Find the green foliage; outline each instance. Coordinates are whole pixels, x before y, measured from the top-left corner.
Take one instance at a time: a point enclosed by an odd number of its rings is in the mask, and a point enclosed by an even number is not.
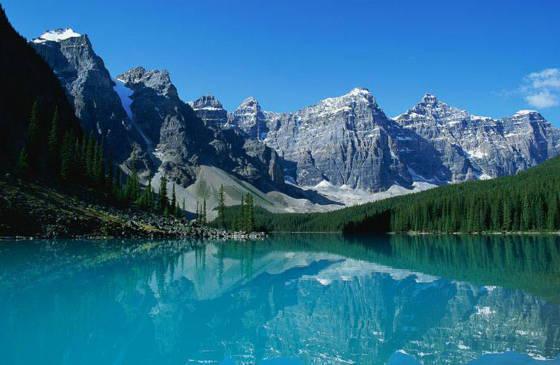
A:
[[[172,215],[177,216],[178,210],[177,203],[176,190],[175,183],[173,183],[172,188],[172,192],[171,207],[170,207]]]
[[[220,213],[217,223],[220,227],[237,231],[252,232],[258,229],[263,230],[264,225],[261,223],[264,218],[268,219],[273,215],[259,208],[256,210],[254,203],[254,198],[251,194],[241,195],[241,203],[239,206],[227,208],[223,206],[223,213]],[[260,224],[256,223],[258,219]]]
[[[159,208],[160,212],[164,213],[164,215],[168,215],[169,213],[169,204],[167,192],[167,184],[168,180],[164,174],[162,174],[160,180],[159,202]]]
[[[253,231],[255,226],[254,207],[254,202],[253,197],[251,194],[247,194],[247,196],[245,200],[245,204],[243,217],[244,219],[244,231],[248,232],[252,232]]]
[[[28,176],[29,174],[29,165],[28,154],[26,149],[24,146],[20,152],[16,165],[16,171],[17,175],[24,178]]]
[[[137,176],[132,176],[123,187],[119,172],[114,173],[114,166],[105,155],[102,141],[92,134],[86,137],[80,127],[79,121],[58,78],[28,42],[15,31],[9,22],[3,9],[0,6],[0,48],[8,57],[0,57],[1,69],[10,71],[3,74],[2,82],[4,86],[0,106],[0,153],[0,172],[12,172],[21,178],[26,179],[67,192],[76,193],[99,203],[106,203],[117,206],[126,207],[136,203],[146,190],[140,187]],[[154,200],[152,192],[149,188],[142,203],[148,209],[154,209]]]
[[[309,232],[344,232],[351,233],[382,232],[466,232],[525,231],[560,231],[560,158],[554,158],[538,166],[513,176],[483,181],[475,181],[449,185],[426,191],[347,208],[327,213],[289,214],[273,214],[257,208],[255,216],[256,227],[272,231]],[[234,215],[238,208],[228,208],[228,216]]]
[[[62,181],[68,183],[72,181],[72,174],[74,169],[75,163],[74,156],[74,142],[71,133],[67,132],[64,137],[63,142],[61,148],[60,157],[61,161],[60,166],[60,176]]]
[[[218,197],[218,218],[221,229],[226,227],[225,216],[225,197],[223,183],[220,187]]]
[[[42,143],[41,136],[41,130],[39,122],[39,104],[37,100],[35,100],[32,106],[28,125],[27,140],[27,147],[29,158],[30,172],[35,176],[39,174],[40,163],[41,159],[41,147]]]
[[[59,163],[60,160],[59,155],[59,145],[60,141],[59,132],[59,120],[58,107],[56,107],[52,118],[47,142],[48,152],[48,164],[52,174],[56,176],[58,175],[60,166]]]
[[[136,202],[140,197],[140,185],[138,176],[137,172],[133,169],[130,175],[127,179],[126,183],[124,187],[124,195],[126,200],[130,202]]]
[[[203,200],[202,209],[201,220],[201,224],[206,225],[207,223],[207,210],[206,199]]]

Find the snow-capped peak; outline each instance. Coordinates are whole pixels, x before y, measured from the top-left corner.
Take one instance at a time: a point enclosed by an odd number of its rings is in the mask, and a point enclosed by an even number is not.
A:
[[[76,32],[71,28],[57,29],[48,31],[32,41],[35,43],[41,43],[49,41],[58,42],[71,38],[77,37],[81,37],[82,35]]]
[[[438,102],[438,101],[437,97],[429,93],[426,93],[422,98],[422,102],[426,104],[434,104]]]
[[[361,96],[366,96],[371,95],[370,91],[366,88],[358,87],[353,89],[346,95]]]
[[[250,96],[246,98],[242,101],[242,104],[251,104],[258,103],[257,99],[255,97],[251,96]]]
[[[513,115],[516,116],[524,116],[532,114],[539,113],[535,110],[519,110]]]
[[[238,110],[247,109],[256,109],[254,110],[260,109],[260,105],[256,98],[251,96],[243,100],[241,104],[239,105]]]
[[[214,110],[223,109],[222,105],[216,97],[211,95],[205,95],[192,102],[191,103],[194,109],[199,109]]]

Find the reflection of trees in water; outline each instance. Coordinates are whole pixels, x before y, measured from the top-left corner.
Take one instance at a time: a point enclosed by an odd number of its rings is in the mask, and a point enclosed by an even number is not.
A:
[[[350,358],[364,364],[383,362],[395,351],[402,348],[413,354],[433,352],[441,355],[426,358],[429,363],[437,363],[445,359],[456,362],[476,357],[484,352],[510,349],[524,351],[532,345],[540,353],[551,357],[559,351],[559,306],[545,301],[557,298],[559,290],[560,246],[556,238],[524,236],[474,237],[448,236],[388,236],[380,238],[346,240],[337,235],[305,236],[279,236],[262,242],[226,243],[194,247],[172,241],[162,244],[143,242],[125,246],[108,242],[97,248],[69,245],[64,249],[44,249],[41,253],[0,251],[0,263],[14,258],[8,267],[0,265],[2,278],[22,270],[25,282],[34,284],[28,289],[17,288],[6,300],[0,301],[0,341],[13,350],[7,356],[35,348],[48,363],[59,363],[63,352],[72,363],[109,363],[120,356],[127,363],[183,363],[189,358],[222,360],[224,354],[249,355],[248,362],[281,354],[303,357],[310,362],[321,353],[333,357]],[[326,270],[334,270],[342,259],[353,259],[372,264],[430,274],[442,278],[433,282],[418,282],[412,277],[396,280],[388,274],[371,271],[361,276],[322,285],[313,277]],[[91,348],[104,349],[98,353],[86,355]],[[35,254],[33,264],[23,253]],[[506,288],[482,288],[477,285],[493,285]],[[462,346],[449,349],[447,342]]]
[[[257,245],[257,254],[266,254],[269,250],[279,249],[310,252],[326,252],[360,260],[374,262],[385,265],[424,273],[453,280],[459,280],[481,285],[494,285],[526,290],[551,301],[560,302],[560,240],[557,236],[509,235],[468,236],[456,235],[395,235],[372,237],[356,237],[352,239],[345,239],[337,235],[322,235],[320,241],[317,236],[309,235],[294,236],[282,235],[274,238],[272,244],[262,247]],[[245,246],[231,248],[231,251],[245,250]],[[238,251],[231,256],[243,256]]]
[[[394,236],[391,240],[391,253],[387,261],[391,266],[402,267],[455,280],[460,280],[482,285],[495,285],[509,288],[522,289],[554,302],[560,303],[560,241],[554,236],[480,236]]]

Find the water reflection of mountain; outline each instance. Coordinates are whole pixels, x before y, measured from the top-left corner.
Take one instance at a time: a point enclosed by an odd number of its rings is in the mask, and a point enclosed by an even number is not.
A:
[[[90,255],[78,249],[83,269],[71,272],[75,280],[68,280],[65,273],[69,269],[51,256],[52,267],[39,284],[13,291],[0,305],[0,340],[13,356],[13,364],[26,363],[20,360],[41,354],[41,363],[61,363],[61,353],[68,363],[137,363],[183,364],[203,360],[222,360],[226,355],[241,363],[254,363],[261,359],[289,356],[314,364],[341,364],[351,361],[362,364],[384,364],[399,350],[428,364],[461,364],[490,352],[515,351],[550,358],[560,353],[560,307],[557,303],[559,290],[560,245],[556,239],[529,237],[386,237],[367,241],[349,241],[337,236],[281,236],[264,242],[233,244],[214,244],[187,251],[177,248],[167,251],[158,245],[140,250],[131,245],[124,254],[113,248]],[[10,277],[10,270],[2,269],[0,278]],[[16,267],[20,270],[28,266],[23,259]],[[23,355],[28,347],[36,349],[33,354]]]

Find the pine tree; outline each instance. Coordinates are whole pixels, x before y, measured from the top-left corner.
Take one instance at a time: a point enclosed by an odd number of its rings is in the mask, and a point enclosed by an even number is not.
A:
[[[72,136],[68,131],[64,138],[63,143],[61,147],[60,158],[60,167],[61,165],[60,173],[61,179],[66,182],[70,182],[72,179],[73,168],[74,154],[74,144]]]
[[[558,221],[559,215],[558,202],[556,198],[554,193],[549,199],[549,205],[547,219],[547,228],[550,230],[557,230],[558,228]]]
[[[245,230],[245,215],[246,217],[245,210],[245,197],[243,193],[241,196],[240,211],[240,213],[238,217],[238,229],[242,231]]]
[[[509,231],[511,228],[512,224],[511,209],[510,200],[508,199],[504,199],[503,202],[503,218],[502,229],[505,231]]]
[[[151,177],[149,177],[148,180],[148,185],[147,189],[148,195],[148,201],[147,208],[150,209],[155,209],[154,196],[154,194],[151,181]]]
[[[86,184],[87,182],[87,176],[85,172],[84,156],[82,154],[83,137],[82,139],[75,137],[72,153],[72,180],[77,183]]]
[[[171,214],[175,216],[176,216],[178,211],[177,206],[176,190],[175,183],[173,183],[172,190],[171,209]]]
[[[130,176],[128,176],[127,181],[125,187],[125,192],[126,200],[130,203],[141,203],[136,201],[140,198],[140,189],[139,178],[137,173],[135,169],[132,169]]]
[[[16,174],[21,177],[26,179],[29,175],[29,162],[27,150],[24,146],[20,151],[16,165]]]
[[[126,199],[124,192],[124,190],[122,184],[122,173],[120,169],[116,168],[115,170],[112,187],[113,194],[115,198],[116,201],[120,204],[122,204]]]
[[[48,151],[49,167],[51,170],[51,174],[58,177],[59,163],[59,155],[58,157],[59,149],[59,141],[58,118],[59,120],[58,111],[58,107],[56,107],[51,122],[51,124],[47,142],[48,146]]]
[[[521,230],[526,231],[530,229],[531,228],[530,209],[529,199],[527,195],[528,194],[524,194],[522,199],[521,214]]]
[[[31,175],[37,176],[39,174],[40,156],[41,151],[40,144],[40,125],[38,112],[39,106],[37,99],[33,104],[29,120],[28,128],[27,151],[30,171],[29,171]]]
[[[113,168],[113,163],[111,159],[109,159],[107,166],[107,174],[105,177],[105,189],[109,195],[111,200],[112,199],[113,191],[112,191],[114,175]]]
[[[93,166],[94,166],[93,177],[94,183],[99,186],[102,186],[103,181],[105,172],[104,169],[103,144],[96,142],[95,147],[94,161]]]
[[[161,212],[165,214],[168,213],[168,204],[169,206],[167,191],[167,180],[166,176],[162,173],[160,180],[159,204],[160,213]]]
[[[223,183],[220,187],[218,199],[219,206],[218,204],[218,210],[219,220],[221,228],[226,228],[225,217],[225,197]]]
[[[246,204],[245,211],[245,231],[250,232],[254,230],[255,219],[254,218],[254,207],[253,198],[251,194],[247,194],[247,196],[245,200]]]
[[[95,147],[96,143],[93,134],[90,134],[87,140],[84,159],[85,163],[85,175],[89,183],[94,179],[95,169]]]
[[[202,224],[205,225],[207,224],[207,211],[206,200],[204,197],[202,208]]]

